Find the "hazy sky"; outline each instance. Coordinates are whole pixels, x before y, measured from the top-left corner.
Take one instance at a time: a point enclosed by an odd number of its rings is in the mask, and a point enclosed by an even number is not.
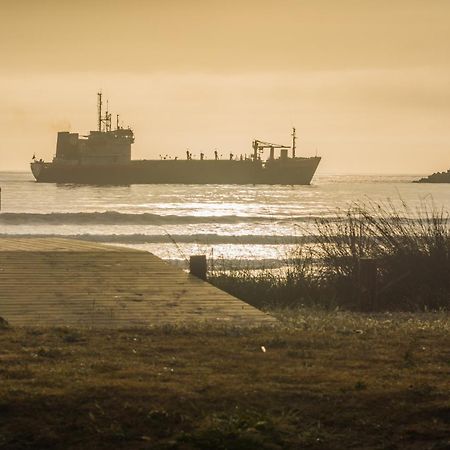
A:
[[[130,0],[126,1],[0,0],[0,133],[1,169],[27,170],[32,153],[49,160],[55,152],[56,131],[63,130],[86,132],[96,127],[96,92],[101,89],[110,100],[111,111],[118,114],[135,129],[136,137],[133,153],[135,158],[151,158],[163,154],[183,156],[187,147],[197,156],[201,151],[211,155],[216,147],[224,154],[249,152],[254,138],[289,144],[290,127],[295,125],[300,136],[298,152],[308,155],[319,153],[324,157],[321,172],[426,173],[450,168],[450,0],[319,0],[299,1]]]

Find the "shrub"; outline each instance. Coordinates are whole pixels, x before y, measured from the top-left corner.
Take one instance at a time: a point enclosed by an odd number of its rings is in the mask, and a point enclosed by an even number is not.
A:
[[[294,254],[287,257],[285,272],[276,272],[268,269],[259,271],[243,270],[235,272],[222,271],[214,273],[210,279],[213,284],[258,307],[293,307],[303,305],[317,305],[350,309],[368,309],[361,302],[359,284],[359,270],[360,258],[374,258],[377,265],[377,303],[370,306],[379,310],[416,310],[448,308],[450,304],[450,245],[449,216],[447,212],[435,209],[433,205],[423,204],[416,210],[412,210],[403,202],[400,208],[390,202],[382,203],[355,204],[347,210],[338,212],[337,217],[318,219],[315,223],[315,246],[306,251],[300,243]]]
[[[450,238],[448,213],[425,204],[413,212],[404,202],[399,209],[391,203],[370,203],[366,205],[356,205],[339,216],[337,220],[321,219],[316,222],[317,236],[317,256],[323,261],[321,277],[333,285],[340,304],[355,307],[358,293],[356,286],[358,282],[359,261],[361,257],[375,258],[378,268],[378,309],[399,310],[448,308],[450,301]]]

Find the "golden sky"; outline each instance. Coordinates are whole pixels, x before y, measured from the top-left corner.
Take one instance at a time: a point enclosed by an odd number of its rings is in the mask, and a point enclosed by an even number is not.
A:
[[[96,127],[96,93],[100,88],[110,100],[111,109],[135,129],[136,137],[133,153],[136,158],[153,158],[160,154],[183,155],[187,147],[195,154],[211,154],[216,147],[225,154],[250,152],[251,140],[255,138],[283,143],[289,143],[290,126],[296,125],[300,137],[299,151],[307,156],[319,152],[324,157],[321,172],[425,173],[450,168],[450,0],[296,0],[227,0],[130,0],[126,1],[0,0],[0,121],[2,169],[28,170],[28,162],[33,153],[50,160],[55,150],[56,131],[68,129],[84,133]]]

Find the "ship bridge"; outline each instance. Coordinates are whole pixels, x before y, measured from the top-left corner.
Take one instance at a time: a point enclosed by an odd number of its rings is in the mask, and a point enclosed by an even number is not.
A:
[[[134,142],[134,134],[131,128],[124,128],[119,125],[119,117],[117,114],[116,129],[112,129],[112,124],[111,115],[107,109],[104,115],[102,112],[102,94],[98,93],[98,130],[92,131],[86,136],[77,133],[63,132],[58,132],[56,154],[54,161],[55,163],[96,165],[97,164],[125,164],[131,162],[131,146]]]

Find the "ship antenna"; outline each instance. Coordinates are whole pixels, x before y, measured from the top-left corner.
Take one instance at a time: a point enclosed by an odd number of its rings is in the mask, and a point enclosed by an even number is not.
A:
[[[102,120],[102,93],[100,92],[96,95],[98,95],[98,131],[101,132]]]
[[[292,158],[295,158],[296,146],[296,138],[297,140],[296,133],[296,129],[294,126],[292,129]]]
[[[107,132],[111,130],[111,115],[109,112],[109,99],[107,99],[107,106],[105,116],[105,131]]]

